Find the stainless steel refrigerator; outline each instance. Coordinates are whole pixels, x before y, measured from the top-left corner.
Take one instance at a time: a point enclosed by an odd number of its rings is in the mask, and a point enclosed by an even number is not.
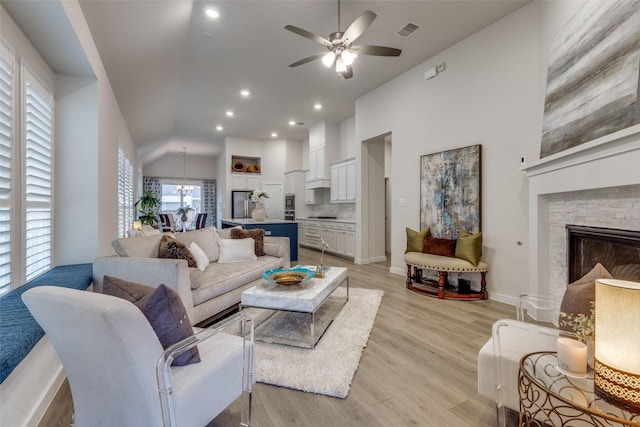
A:
[[[249,197],[250,191],[232,191],[232,219],[241,218],[252,218],[251,214],[256,204],[252,202]]]

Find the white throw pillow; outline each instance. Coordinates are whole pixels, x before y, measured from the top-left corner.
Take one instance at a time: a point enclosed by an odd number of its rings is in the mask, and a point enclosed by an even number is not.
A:
[[[141,232],[143,236],[147,236],[158,235],[162,233],[157,229],[147,224],[143,224],[145,225],[142,225],[142,229]]]
[[[224,239],[222,238],[218,240],[220,248],[220,255],[218,261],[220,263],[228,263],[248,261],[253,261],[257,260],[254,247],[255,245],[253,238],[237,239]]]
[[[208,266],[210,262],[207,256],[204,252],[196,243],[197,242],[193,242],[189,245],[189,249],[196,261],[197,267],[200,271],[204,271]]]

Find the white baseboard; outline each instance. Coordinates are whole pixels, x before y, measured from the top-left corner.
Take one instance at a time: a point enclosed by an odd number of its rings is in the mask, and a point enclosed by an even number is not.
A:
[[[37,427],[63,382],[65,377],[61,362],[48,337],[44,336],[34,347],[31,351],[6,379],[0,386],[0,412],[2,416],[2,425],[18,427]]]
[[[406,277],[406,270],[402,268],[392,267],[391,267],[389,271],[393,274],[404,276]]]
[[[488,297],[491,301],[492,300],[510,305],[515,306],[516,306],[518,298],[513,296],[489,291],[488,293]]]
[[[381,262],[386,262],[388,257],[384,256],[378,256],[380,257],[364,258],[358,258],[354,259],[354,263],[357,264],[367,264]]]

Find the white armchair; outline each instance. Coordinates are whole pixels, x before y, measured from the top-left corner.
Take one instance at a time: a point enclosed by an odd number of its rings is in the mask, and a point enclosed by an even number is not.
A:
[[[522,295],[519,299],[517,305],[517,320],[505,319],[496,321],[492,328],[492,336],[481,349],[478,355],[478,393],[496,403],[497,415],[497,426],[506,427],[506,407],[519,412],[518,375],[520,359],[526,354],[538,351],[555,351],[557,338],[561,335],[571,336],[573,334],[554,328],[525,322],[528,316],[527,312],[532,310],[543,311],[549,310],[552,301],[546,298],[529,295]]]
[[[235,315],[211,329],[195,329],[196,335],[182,341],[164,351],[156,334],[142,312],[129,301],[112,296],[57,287],[43,286],[24,292],[23,300],[54,345],[70,383],[77,426],[200,426],[208,423],[237,398],[242,396],[241,426],[250,426],[252,385],[255,381],[255,363],[253,347],[253,321],[242,314]],[[194,345],[198,346],[201,362],[185,366],[171,367],[172,358]],[[231,325],[237,325],[238,336],[225,332]]]

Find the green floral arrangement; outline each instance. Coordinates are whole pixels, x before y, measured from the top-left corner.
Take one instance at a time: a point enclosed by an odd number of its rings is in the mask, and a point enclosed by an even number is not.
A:
[[[591,306],[590,313],[588,316],[582,313],[578,314],[573,313],[569,314],[562,312],[560,314],[560,321],[561,325],[570,327],[576,335],[577,339],[585,343],[595,339],[595,302],[591,300]]]

